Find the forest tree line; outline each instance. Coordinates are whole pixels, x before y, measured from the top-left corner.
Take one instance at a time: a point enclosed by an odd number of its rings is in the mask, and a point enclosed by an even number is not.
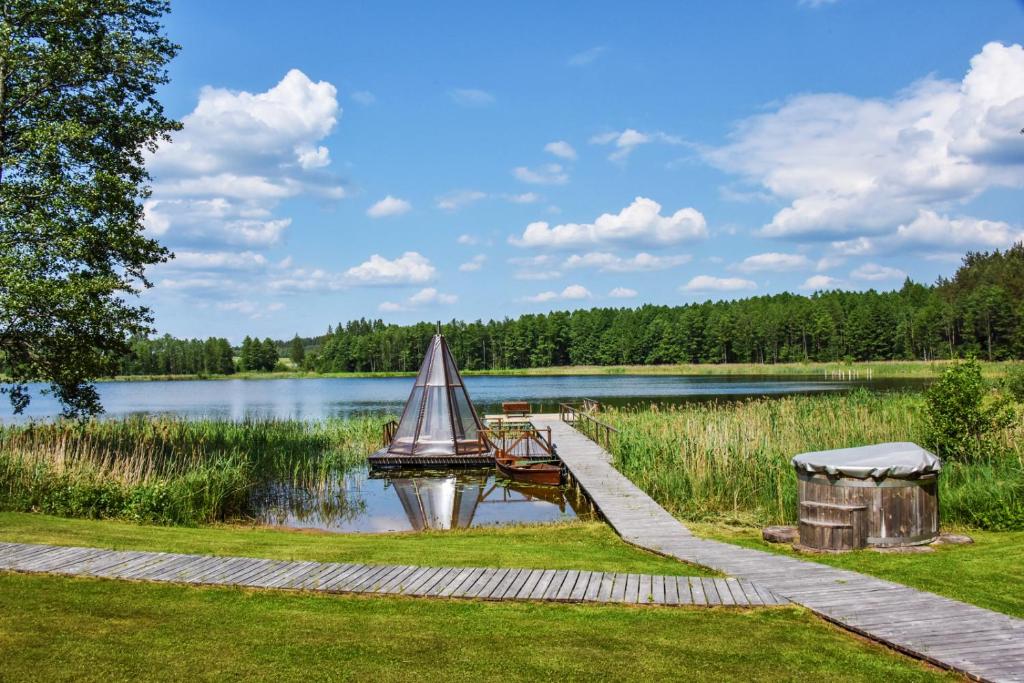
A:
[[[787,293],[742,299],[671,306],[644,305],[638,308],[602,308],[523,315],[515,319],[445,323],[442,328],[461,368],[469,370],[505,369],[554,366],[691,363],[767,363],[813,361],[932,360],[972,355],[982,359],[999,360],[1024,357],[1024,244],[1003,252],[969,253],[954,276],[929,286],[906,280],[899,290],[887,292],[833,290],[806,296]],[[431,323],[399,325],[362,319],[329,327],[323,336],[287,340],[247,339],[229,370],[224,339],[179,340],[168,337],[137,340],[123,366],[125,374],[195,374],[297,367],[316,372],[387,372],[416,370],[436,325]]]

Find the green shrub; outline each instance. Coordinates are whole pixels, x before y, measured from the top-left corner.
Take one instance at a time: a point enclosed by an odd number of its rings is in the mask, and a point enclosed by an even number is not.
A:
[[[992,393],[982,376],[981,367],[977,360],[972,359],[947,367],[940,377],[928,390],[926,395],[927,405],[927,445],[944,459],[966,462],[983,460],[991,456],[989,438],[995,431],[1007,427],[1011,418],[1009,407],[1003,398]]]
[[[1019,403],[1024,403],[1024,363],[1016,363],[1008,367],[1006,375],[1003,381],[1003,385],[1012,398]]]

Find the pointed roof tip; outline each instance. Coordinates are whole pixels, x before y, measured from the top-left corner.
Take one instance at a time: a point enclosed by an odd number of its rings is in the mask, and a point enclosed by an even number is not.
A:
[[[438,320],[436,323],[436,334],[438,335],[442,335],[442,326],[441,321]]]

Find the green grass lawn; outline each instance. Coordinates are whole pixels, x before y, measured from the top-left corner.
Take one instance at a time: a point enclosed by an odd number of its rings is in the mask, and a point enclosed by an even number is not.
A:
[[[793,680],[896,681],[952,680],[956,677],[848,635],[797,608],[741,610],[491,603],[445,600],[327,596],[220,588],[205,588],[0,573],[0,646],[3,680],[403,680],[698,680],[789,681]]]
[[[694,533],[752,548],[796,556],[803,559],[861,572],[1015,616],[1024,618],[1024,532],[988,532],[967,530],[976,542],[970,545],[936,547],[935,552],[924,554],[889,554],[866,550],[840,554],[810,554],[796,553],[787,545],[765,543],[759,530],[708,524],[688,523]]]
[[[152,526],[113,521],[62,518],[30,513],[0,513],[0,541],[98,547],[121,550],[136,550],[258,557],[275,559],[440,566],[478,566],[588,570],[700,576],[718,576],[715,572],[650,553],[626,544],[606,524],[575,522],[561,524],[481,528],[454,531],[376,534],[341,534],[227,526],[189,528]]]

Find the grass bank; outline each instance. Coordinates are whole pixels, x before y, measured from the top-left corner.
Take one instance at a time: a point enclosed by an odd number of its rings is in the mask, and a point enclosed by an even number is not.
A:
[[[870,376],[876,379],[935,378],[954,361],[878,361],[853,363],[835,362],[823,362],[760,364],[741,363],[590,366],[562,366],[512,369],[462,370],[463,376],[573,376],[618,375],[709,376],[826,376],[853,373],[862,380]],[[299,371],[276,372],[242,372],[229,375],[131,375],[112,378],[117,381],[143,381],[217,379],[289,379],[334,378],[413,377],[416,372],[375,372],[323,373]],[[986,362],[981,364],[986,377],[997,378],[1005,375],[1012,362]]]
[[[685,520],[728,522],[755,525],[793,523],[796,518],[796,478],[789,459],[797,453],[890,441],[924,442],[924,398],[921,394],[855,392],[847,395],[801,396],[720,404],[706,403],[640,410],[610,410],[602,416],[621,431],[612,446],[616,467],[667,509]],[[990,529],[1024,529],[1024,427],[1019,423],[996,435],[987,460],[968,465],[947,461],[940,479],[940,502],[943,522]]]
[[[309,680],[312,665],[316,678],[346,680],[489,680],[505,682],[523,680],[788,680],[909,681],[956,680],[953,676],[852,637],[798,609],[727,610],[634,608],[320,596],[7,574],[0,574],[0,648],[4,653],[4,680]]]
[[[292,420],[253,420],[240,422],[167,418],[134,418],[125,420],[45,423],[0,427],[0,510],[38,511],[57,515],[102,518],[118,517],[143,522],[171,524],[201,524],[245,515],[252,489],[268,479],[285,480],[309,487],[316,486],[333,472],[361,461],[379,445],[383,417],[311,422]]]
[[[268,558],[272,559],[438,566],[479,566],[607,571],[699,576],[716,576],[714,572],[638,549],[621,541],[606,524],[575,522],[545,525],[476,528],[438,532],[371,534],[336,534],[221,525],[199,528],[159,527],[104,520],[64,519],[46,515],[19,513],[0,513],[0,537],[2,541],[134,550]]]

